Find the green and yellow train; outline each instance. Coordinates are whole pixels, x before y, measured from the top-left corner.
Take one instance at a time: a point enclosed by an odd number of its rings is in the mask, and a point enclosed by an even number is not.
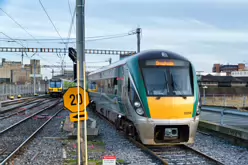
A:
[[[115,123],[117,129],[123,129],[127,134],[140,140],[143,144],[150,145],[179,144],[187,144],[194,143],[196,132],[198,125],[200,113],[199,91],[197,81],[196,73],[193,65],[189,60],[182,56],[172,52],[161,50],[152,50],[142,52],[124,59],[93,72],[88,75],[89,85],[89,94],[96,111],[107,117],[111,121]]]
[[[49,82],[48,93],[49,93],[51,97],[62,97],[66,90],[70,87],[76,86],[74,82],[69,80],[58,78],[53,78],[49,80]]]

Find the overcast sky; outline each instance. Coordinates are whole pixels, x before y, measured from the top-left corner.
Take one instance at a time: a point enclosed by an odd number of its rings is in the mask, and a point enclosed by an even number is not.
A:
[[[164,49],[176,52],[185,56],[192,61],[198,71],[202,71],[211,72],[213,63],[229,63],[234,64],[246,61],[248,53],[248,0],[143,0],[86,0],[86,37],[99,36],[126,33],[137,28],[138,26],[142,28],[141,50],[152,49]],[[36,38],[60,38],[39,3],[39,0],[0,0],[0,7],[11,16]],[[42,0],[43,4],[56,27],[63,38],[67,37],[71,20],[71,16],[68,3],[68,0]],[[132,35],[126,37],[104,40],[86,42],[86,48],[103,49],[136,50],[136,36]],[[0,10],[0,31],[13,38],[20,38],[33,39],[30,35],[22,29],[16,24]],[[33,58],[40,59],[42,64],[50,65],[60,61],[56,54],[44,54],[40,53],[38,57],[36,54]],[[24,42],[23,45],[30,47],[64,47],[64,44],[51,42],[51,43]],[[118,60],[118,56],[98,55],[86,55],[86,61],[91,62],[105,61],[112,56],[114,62]],[[0,53],[0,58],[5,58],[9,60],[21,61],[21,57],[20,53]],[[0,33],[0,46],[11,46],[20,47],[18,44],[4,40],[5,36]],[[42,69],[44,75],[51,77],[51,69]],[[73,13],[75,6],[75,0],[70,0],[71,9]],[[90,63],[87,65],[106,65],[109,63]],[[75,27],[74,25],[71,37],[75,38]],[[67,65],[71,65],[73,63],[66,57]],[[24,62],[29,64],[29,59],[25,57]],[[68,45],[75,47],[74,43]]]

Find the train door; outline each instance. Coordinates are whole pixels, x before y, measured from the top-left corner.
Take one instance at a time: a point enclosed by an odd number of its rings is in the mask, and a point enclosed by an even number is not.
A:
[[[131,117],[131,113],[129,111],[130,102],[129,99],[130,83],[129,76],[129,71],[127,67],[125,65],[123,68],[123,79],[124,77],[123,81],[122,90],[123,92],[122,93],[123,107],[125,111],[128,118]]]

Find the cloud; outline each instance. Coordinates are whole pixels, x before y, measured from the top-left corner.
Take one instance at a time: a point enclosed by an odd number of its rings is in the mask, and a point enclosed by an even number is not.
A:
[[[228,62],[237,63],[246,58],[247,53],[248,35],[247,31],[248,27],[248,18],[243,16],[247,14],[248,0],[237,0],[233,1],[227,0],[201,0],[191,0],[187,1],[181,0],[131,0],[114,0],[107,0],[103,1],[93,0],[91,1],[86,1],[86,19],[85,17],[86,28],[85,33],[86,37],[108,35],[126,33],[140,26],[142,29],[141,49],[167,49],[181,54],[192,60],[198,70],[211,71],[213,62]],[[9,0],[0,6],[21,24],[30,33],[37,38],[60,38],[42,9],[38,1],[28,0]],[[71,20],[71,16],[68,5],[68,1],[63,1],[55,0],[51,1],[47,0],[42,0],[42,2],[62,37],[67,37]],[[137,50],[137,43],[136,34],[124,37],[106,40],[92,41],[86,41],[86,48],[98,49]],[[28,34],[5,15],[0,12],[0,31],[5,33],[14,38],[31,38]],[[43,59],[38,56],[33,57],[41,60],[41,64],[53,64],[60,61],[56,54],[40,54]],[[113,62],[119,59],[117,55],[86,55],[86,61],[103,61],[113,57]],[[29,47],[64,47],[64,44],[50,42],[39,44],[34,41],[32,42],[22,42]],[[1,53],[0,57],[6,57],[14,60],[18,60],[17,55],[21,53],[10,55],[5,53]],[[1,46],[20,46],[15,43],[11,43],[0,40]],[[72,12],[75,6],[75,0],[70,0]],[[89,63],[89,65],[106,65],[107,63]],[[69,66],[73,63],[67,56],[66,61]],[[73,29],[71,37],[76,37],[75,27]],[[46,75],[51,76],[50,70],[46,69]],[[74,43],[68,45],[75,47]],[[0,34],[0,38],[6,37]],[[25,58],[25,62],[30,61]]]
[[[213,3],[230,4],[248,4],[247,0],[186,0],[188,1],[182,0],[151,0],[153,1],[149,0],[134,0],[136,1],[130,0],[105,0],[106,2],[117,3]]]

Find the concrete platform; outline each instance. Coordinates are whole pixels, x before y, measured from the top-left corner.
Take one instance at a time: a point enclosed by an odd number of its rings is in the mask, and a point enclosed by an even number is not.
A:
[[[76,139],[77,137],[77,123],[74,123],[70,122],[69,116],[67,116],[65,121],[64,123],[63,130],[67,131],[68,133],[68,138],[71,138]],[[87,137],[89,137],[89,138],[97,136],[99,134],[99,130],[96,125],[96,120],[92,119],[93,118],[88,118],[87,123]],[[82,128],[81,132],[82,130],[84,135],[84,122],[83,121],[82,126],[83,130]]]
[[[219,124],[207,121],[200,121],[199,124],[198,129],[204,131],[204,132],[208,132],[217,136],[227,139],[227,140],[239,145],[243,146],[248,147],[248,130],[243,129],[235,127],[229,126],[224,125],[224,126]]]

